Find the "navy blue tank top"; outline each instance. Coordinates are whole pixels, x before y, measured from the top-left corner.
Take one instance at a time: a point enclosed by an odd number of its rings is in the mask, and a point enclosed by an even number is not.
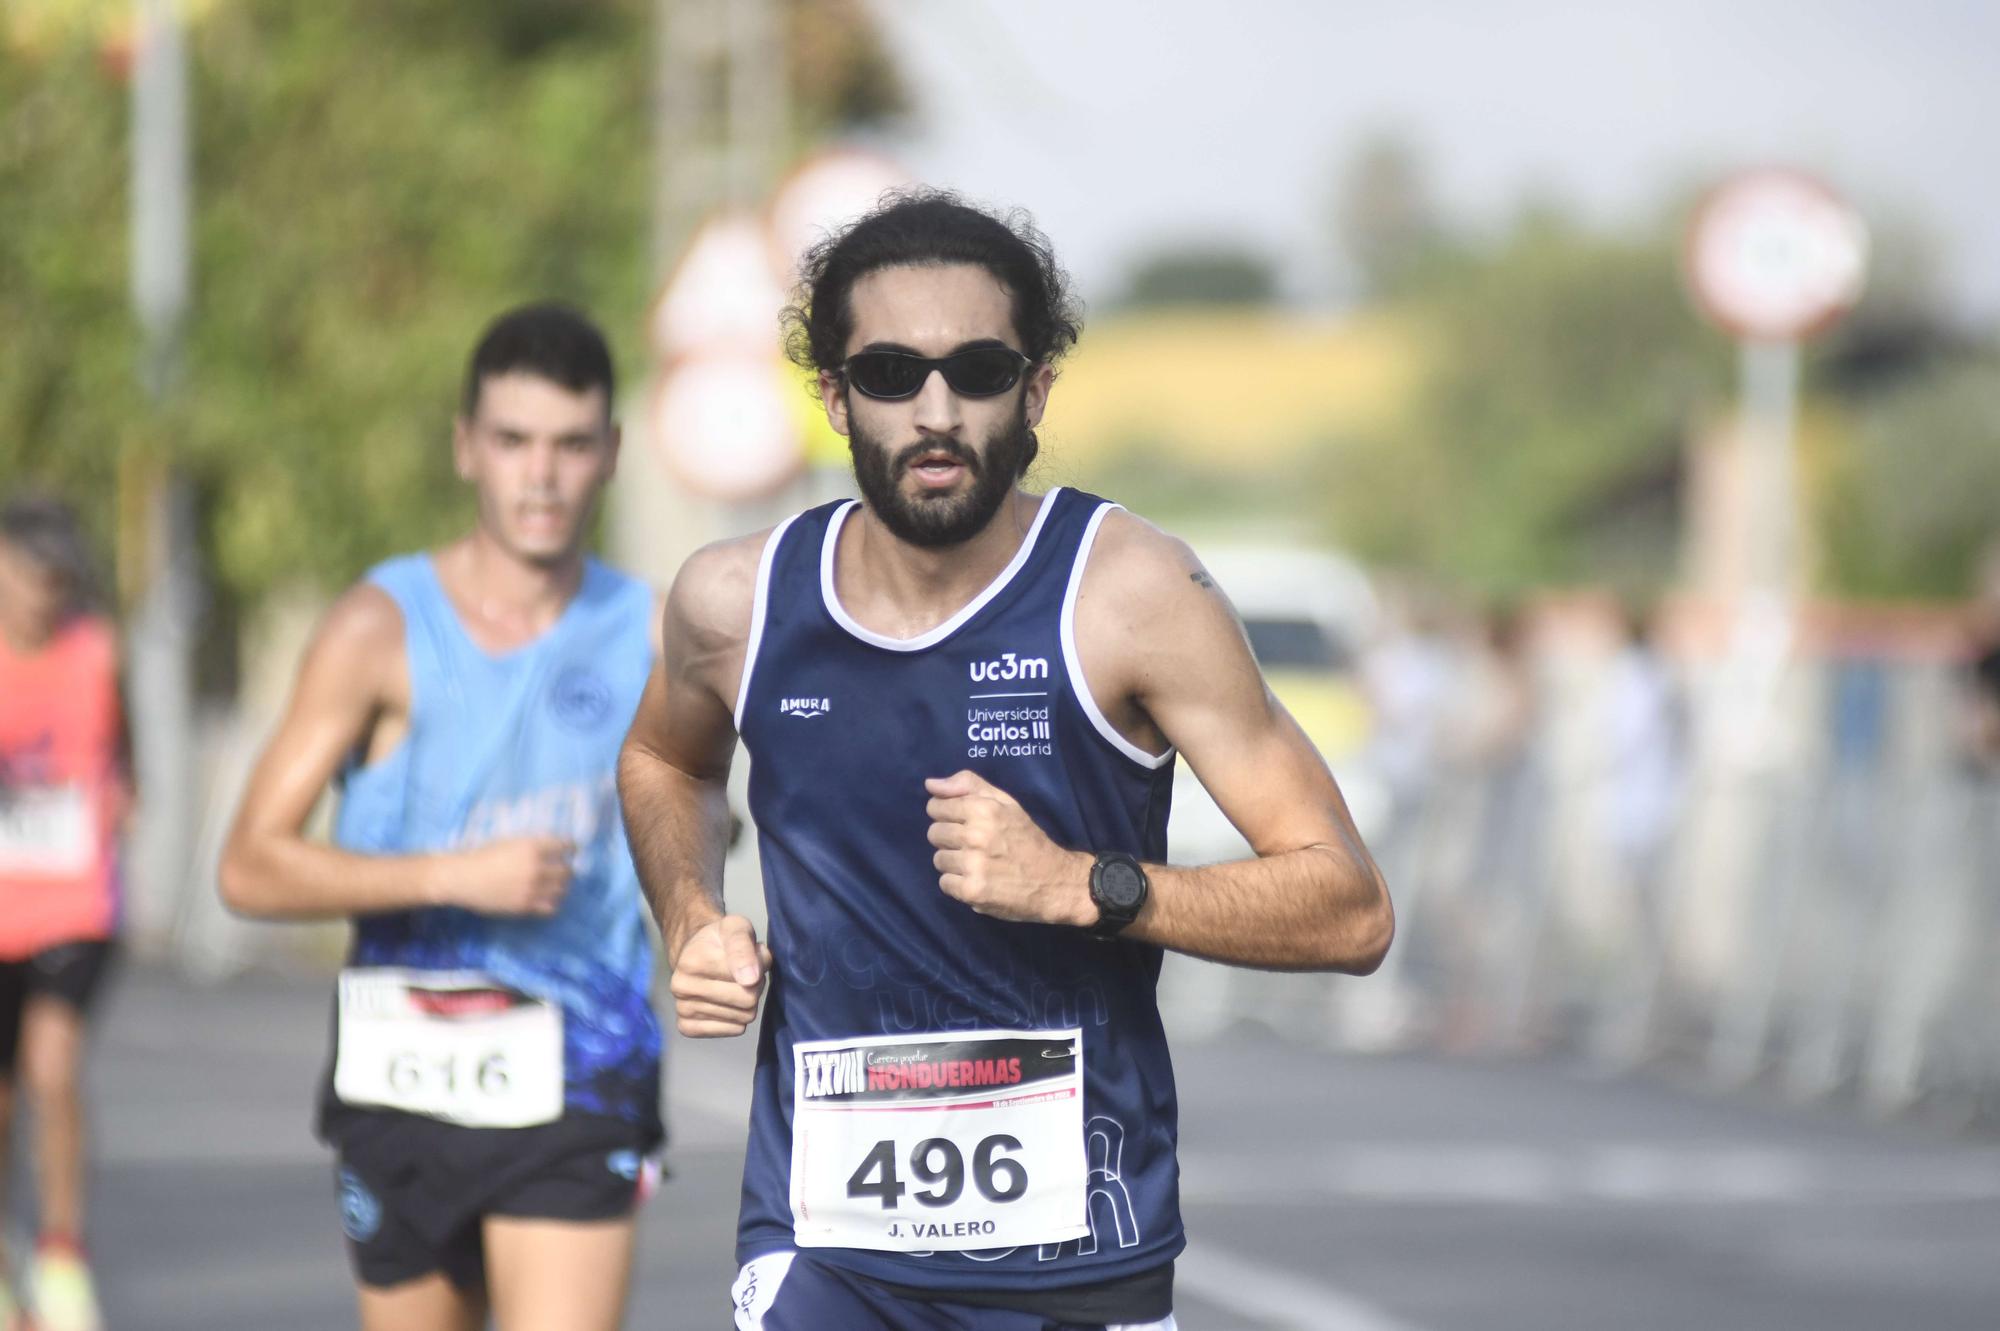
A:
[[[1088,1235],[1014,1248],[915,1252],[816,1246],[816,1255],[882,1281],[935,1290],[1034,1290],[1118,1279],[1163,1265],[1184,1246],[1177,1192],[1175,1085],[1155,997],[1162,951],[1132,940],[1101,941],[1076,928],[996,921],[943,894],[932,860],[924,779],[970,769],[1009,793],[1060,846],[1164,860],[1174,752],[1151,756],[1119,735],[1101,715],[1080,674],[1071,622],[1083,567],[1109,502],[1060,488],[1046,495],[1016,556],[991,585],[947,622],[914,639],[888,639],[857,624],[839,604],[834,583],[835,546],[856,502],[837,502],[799,514],[776,529],[763,552],[736,722],[751,757],[748,800],[759,830],[773,967],[760,1041],[738,1242],[739,1261],[793,1245],[794,1046],[800,1042],[943,1032],[1081,1030]]]

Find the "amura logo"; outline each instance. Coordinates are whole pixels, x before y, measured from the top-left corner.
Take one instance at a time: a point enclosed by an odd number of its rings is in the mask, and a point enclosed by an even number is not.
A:
[[[1011,652],[1006,652],[997,660],[975,661],[970,664],[971,679],[975,682],[1011,682],[1019,680],[1047,680],[1051,674],[1047,658],[1022,658]]]
[[[830,710],[830,697],[786,697],[781,700],[781,715],[805,717],[809,718],[827,714]]]

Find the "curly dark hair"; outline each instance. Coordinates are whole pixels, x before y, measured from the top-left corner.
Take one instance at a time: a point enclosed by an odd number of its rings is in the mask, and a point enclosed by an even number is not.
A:
[[[1080,335],[1081,311],[1049,241],[1022,209],[995,214],[970,205],[954,191],[916,187],[883,195],[876,209],[807,251],[801,260],[799,286],[783,317],[787,355],[807,372],[838,370],[853,323],[849,298],[854,283],[870,272],[889,267],[970,264],[986,269],[1009,294],[1022,351],[1036,362],[1055,363]]]

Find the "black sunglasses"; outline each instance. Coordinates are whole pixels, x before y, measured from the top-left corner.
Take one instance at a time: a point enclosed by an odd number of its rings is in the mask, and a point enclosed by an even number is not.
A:
[[[887,401],[911,398],[919,392],[933,370],[940,372],[952,391],[964,397],[990,397],[1012,389],[1032,362],[1025,354],[1002,345],[966,349],[941,358],[927,358],[896,351],[866,351],[850,356],[841,367],[849,383],[866,396]]]

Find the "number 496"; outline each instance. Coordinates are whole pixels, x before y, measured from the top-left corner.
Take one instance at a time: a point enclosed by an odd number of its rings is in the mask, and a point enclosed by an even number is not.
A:
[[[920,1204],[933,1207],[947,1206],[960,1198],[966,1181],[967,1167],[958,1145],[948,1138],[930,1138],[918,1143],[909,1153],[909,1169],[918,1181],[935,1186],[911,1193]],[[981,1195],[993,1202],[1009,1202],[1025,1194],[1029,1178],[1021,1162],[1001,1155],[1002,1151],[1018,1152],[1023,1144],[1013,1136],[1001,1134],[982,1139],[974,1150],[971,1171],[973,1184]],[[878,1140],[846,1183],[849,1198],[878,1197],[883,1210],[893,1210],[909,1187],[899,1177],[894,1140]]]

